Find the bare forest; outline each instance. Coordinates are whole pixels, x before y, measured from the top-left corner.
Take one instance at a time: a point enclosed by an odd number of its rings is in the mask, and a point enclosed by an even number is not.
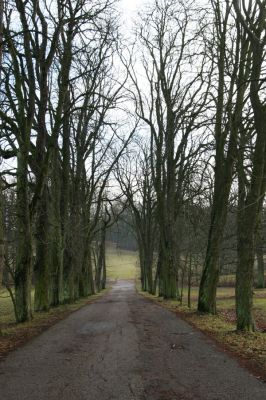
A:
[[[106,266],[106,250],[110,243],[138,251],[138,275],[142,291],[182,303],[183,289],[187,290],[189,308],[193,287],[199,287],[197,309],[199,313],[215,315],[217,289],[223,277],[231,275],[231,285],[235,287],[235,326],[238,331],[254,332],[258,328],[253,312],[253,295],[256,288],[265,288],[266,211],[265,206],[266,176],[266,0],[188,0],[154,0],[141,5],[130,29],[123,25],[118,0],[1,0],[0,9],[0,157],[1,161],[0,226],[0,284],[12,301],[17,324],[31,320],[35,312],[47,311],[62,304],[70,303],[102,291],[110,279]]]

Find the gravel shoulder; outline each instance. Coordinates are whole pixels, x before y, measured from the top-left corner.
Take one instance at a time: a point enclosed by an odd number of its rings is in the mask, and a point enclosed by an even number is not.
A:
[[[147,300],[136,293],[133,281],[118,281],[110,292],[93,303],[72,314],[35,338],[23,347],[13,352],[0,363],[0,398],[7,400],[53,400],[61,398],[65,400],[159,400],[194,399],[215,400],[240,399],[261,400],[266,398],[266,385],[255,378],[235,360],[218,350],[214,342],[179,318],[173,313]]]

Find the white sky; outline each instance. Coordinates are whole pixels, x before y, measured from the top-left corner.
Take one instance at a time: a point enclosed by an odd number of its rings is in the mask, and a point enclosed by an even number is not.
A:
[[[126,12],[130,13],[135,11],[137,7],[143,3],[145,2],[142,0],[121,0],[121,4],[123,8],[125,11]]]
[[[127,23],[131,23],[133,18],[135,17],[139,7],[145,3],[145,1],[141,0],[120,0],[121,2],[122,11],[124,15],[122,18],[124,17],[127,21]]]

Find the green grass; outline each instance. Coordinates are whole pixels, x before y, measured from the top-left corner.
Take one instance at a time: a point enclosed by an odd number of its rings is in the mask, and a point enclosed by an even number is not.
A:
[[[217,311],[222,313],[227,310],[231,311],[235,311],[235,289],[232,287],[219,287],[217,290]],[[254,293],[253,302],[254,306],[255,318],[259,318],[261,322],[265,323],[266,327],[266,289],[254,289]],[[192,310],[196,310],[197,306],[198,292],[198,288],[193,287],[191,291],[191,306]],[[182,303],[186,308],[187,304],[187,288],[184,288],[183,293],[183,301]]]
[[[7,290],[5,289],[0,289],[0,328],[2,324],[8,324],[14,322],[15,320],[14,308],[9,294]]]
[[[5,289],[0,289],[0,329],[2,324],[9,324],[14,322],[15,320],[15,316],[13,304],[9,294],[7,290]],[[34,302],[34,290],[33,288],[31,293],[32,301],[32,305]]]
[[[107,278],[111,280],[124,279],[136,279],[138,257],[137,252],[123,250],[117,249],[114,246],[108,245],[106,254],[107,262]],[[15,318],[13,305],[7,289],[0,289],[0,329],[6,326],[15,322]],[[67,306],[61,306],[61,308],[57,308],[57,312],[63,311],[67,308],[68,309],[72,308],[71,304]],[[44,315],[41,313],[34,313],[34,319],[38,319],[40,315]],[[34,288],[32,291],[32,304],[34,304]],[[75,308],[80,305],[78,301],[78,304],[73,305],[74,309]]]
[[[229,322],[234,323],[235,299],[235,289],[230,287],[221,287],[217,289],[217,310],[219,314]],[[191,290],[191,308],[189,311],[187,304],[187,288],[183,288],[183,298],[182,305],[180,305],[180,302],[176,300],[164,300],[160,297],[156,297],[158,301],[168,304],[169,307],[185,312],[194,312],[197,310],[198,288],[194,286]],[[254,289],[254,295],[253,299],[255,320],[259,320],[261,324],[266,327],[266,289]],[[155,296],[147,295],[153,297]]]
[[[4,289],[0,289],[0,329],[1,333],[8,331],[13,329],[12,325],[15,323],[15,317],[13,304],[8,292]],[[33,316],[35,321],[42,320],[54,314],[59,314],[62,312],[73,311],[79,308],[87,302],[95,299],[101,295],[101,293],[86,298],[82,298],[72,304],[64,304],[54,308],[52,308],[47,312],[33,312]],[[32,306],[34,303],[34,289],[32,289]]]
[[[122,279],[135,279],[138,273],[138,267],[137,269],[138,259],[138,253],[133,251],[124,250],[118,249],[114,246],[108,245],[106,252],[107,274],[107,279],[113,280]]]

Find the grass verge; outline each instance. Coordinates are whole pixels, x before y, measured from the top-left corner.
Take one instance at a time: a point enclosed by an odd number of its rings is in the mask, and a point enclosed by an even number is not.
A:
[[[4,358],[8,353],[24,344],[58,322],[64,319],[72,313],[93,302],[99,298],[109,290],[107,289],[100,293],[86,298],[81,299],[72,304],[66,304],[53,308],[48,312],[42,312],[34,313],[34,317],[31,321],[19,324],[12,322],[2,322],[0,332],[0,360]]]

